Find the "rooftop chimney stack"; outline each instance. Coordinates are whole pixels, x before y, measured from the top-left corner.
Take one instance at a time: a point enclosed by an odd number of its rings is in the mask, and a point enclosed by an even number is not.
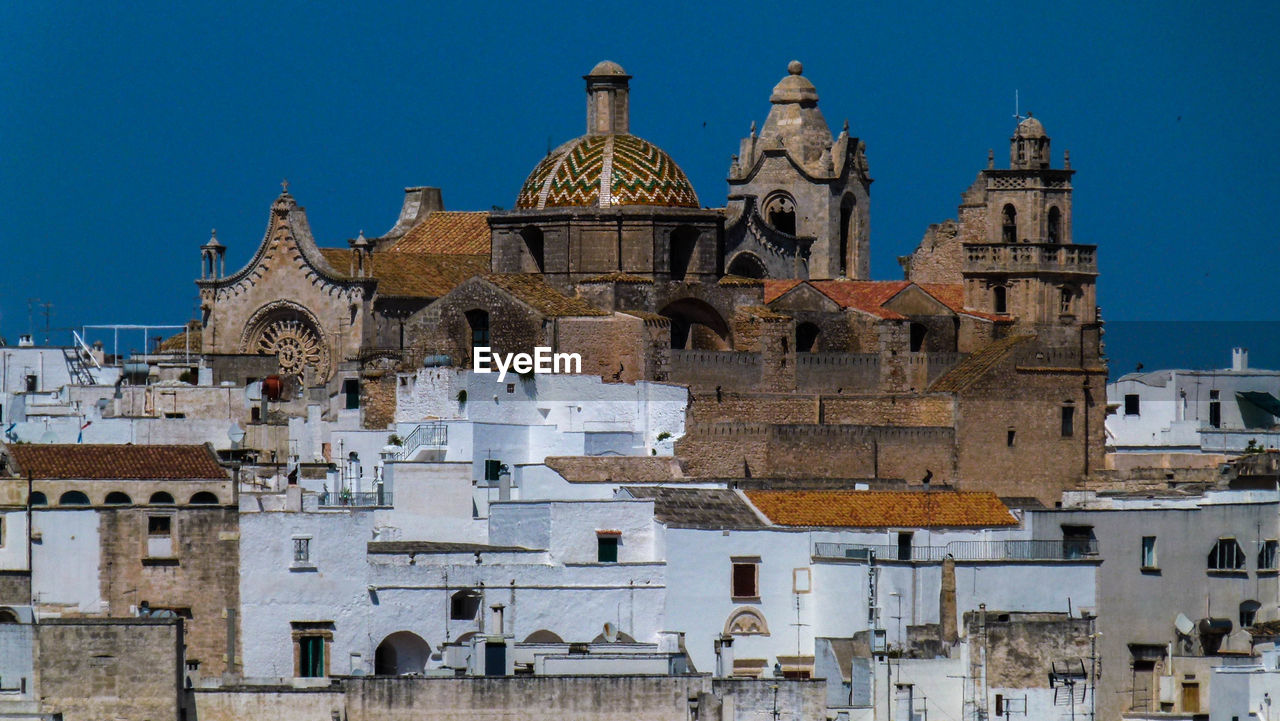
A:
[[[1248,348],[1236,347],[1232,349],[1232,371],[1243,371],[1248,369]]]

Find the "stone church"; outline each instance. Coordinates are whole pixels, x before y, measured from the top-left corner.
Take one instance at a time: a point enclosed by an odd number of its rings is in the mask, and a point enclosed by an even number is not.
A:
[[[208,363],[231,369],[268,361],[294,392],[361,394],[366,427],[388,426],[397,376],[430,361],[467,366],[473,345],[518,353],[539,345],[582,354],[584,371],[618,382],[644,379],[684,384],[690,388],[689,432],[676,446],[689,475],[757,482],[939,484],[1051,499],[1102,466],[1106,378],[1095,293],[1096,247],[1073,242],[1069,156],[1053,168],[1049,137],[1039,119],[1025,118],[1010,139],[1010,168],[996,169],[993,156],[962,197],[957,219],[930,226],[897,281],[869,280],[870,177],[865,144],[845,127],[834,137],[818,105],[818,91],[794,60],[770,94],[768,112],[758,133],[754,122],[731,162],[723,205],[707,208],[673,157],[630,131],[630,75],[607,60],[586,74],[586,133],[548,152],[516,190],[513,209],[481,213],[446,211],[437,188],[407,188],[401,216],[387,234],[322,248],[311,233],[304,210],[286,190],[271,204],[265,236],[246,267],[226,275],[223,246],[215,237],[202,247],[200,346]]]

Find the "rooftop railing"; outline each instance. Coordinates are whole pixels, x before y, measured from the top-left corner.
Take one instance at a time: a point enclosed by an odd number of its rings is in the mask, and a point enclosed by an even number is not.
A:
[[[327,492],[319,494],[319,507],[388,507],[393,505],[392,492],[376,491],[374,492],[347,492],[337,493]]]
[[[958,561],[1057,560],[1073,560],[1090,558],[1098,554],[1097,540],[1009,540],[987,541],[954,541],[942,546],[909,546],[821,542],[815,543],[814,558],[833,558],[868,561],[872,558],[883,560],[938,562],[950,557]]]

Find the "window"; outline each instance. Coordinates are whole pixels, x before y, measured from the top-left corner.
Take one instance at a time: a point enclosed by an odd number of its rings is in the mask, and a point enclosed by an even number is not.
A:
[[[1017,243],[1016,210],[1012,205],[1006,205],[1003,210],[1002,217],[1002,242],[1007,243]]]
[[[1065,438],[1074,436],[1074,413],[1075,409],[1073,405],[1069,404],[1061,406],[1061,436]]]
[[[343,380],[342,391],[345,396],[345,408],[349,410],[360,408],[360,388],[358,379],[349,378]]]
[[[669,260],[669,271],[671,279],[675,281],[684,280],[694,255],[700,235],[697,229],[690,226],[680,226],[670,234]]]
[[[897,560],[904,561],[910,561],[912,558],[912,545],[913,533],[909,532],[899,532],[897,538]]]
[[[758,575],[759,559],[743,559],[732,561],[732,597],[736,599],[747,599],[759,597]]]
[[[1016,430],[1012,429],[1007,429],[1007,447],[1015,447]]]
[[[1062,288],[1060,291],[1060,315],[1068,315],[1072,314],[1073,296],[1074,295],[1071,289],[1067,288]]]
[[[617,563],[618,559],[619,536],[615,534],[597,535],[597,559],[599,563]]]
[[[147,516],[147,535],[146,558],[173,558],[172,521],[172,517],[164,515]]]
[[[475,309],[476,310],[467,311],[465,315],[471,334],[471,343],[472,349],[479,347],[490,347],[489,321],[489,315],[486,311]]]
[[[1091,526],[1062,525],[1063,539],[1063,556],[1067,559],[1074,559],[1096,554],[1096,539]]]
[[[38,387],[38,377],[34,374],[27,374],[25,377],[25,388],[26,392],[36,392]]]
[[[1257,612],[1262,607],[1259,602],[1251,600],[1247,600],[1239,604],[1239,622],[1241,628],[1251,627],[1255,624]]]
[[[293,540],[293,559],[294,563],[310,563],[309,545],[311,539],[307,537],[295,537]]]
[[[789,195],[780,192],[772,195],[765,201],[765,219],[768,224],[778,231],[795,237],[797,228],[795,202]]]
[[[1209,417],[1209,425],[1214,428],[1221,428],[1221,407],[1219,391],[1215,390],[1210,390]]]
[[[1140,415],[1140,398],[1138,394],[1126,394],[1124,397],[1124,414],[1127,416],[1136,416]]]
[[[89,505],[90,501],[85,493],[78,491],[67,491],[60,496],[59,501],[59,505],[65,506],[70,505]]]
[[[1207,566],[1209,570],[1239,570],[1245,567],[1245,558],[1242,549],[1234,538],[1224,538],[1217,541],[1208,555]]]
[[[1047,239],[1049,243],[1059,243],[1061,240],[1061,213],[1057,207],[1051,207],[1048,214],[1047,229]]]
[[[842,201],[840,215],[839,273],[842,278],[848,276],[849,244],[853,230],[851,226],[856,200],[853,196],[846,195]]]
[[[996,286],[992,289],[993,295],[993,312],[1000,314],[1007,313],[1007,288],[1003,286]]]
[[[0,548],[4,547],[5,543],[5,530],[4,517],[0,515]]]
[[[1257,561],[1257,566],[1258,570],[1277,570],[1277,552],[1280,548],[1280,541],[1269,539],[1263,542],[1259,550]]]
[[[324,669],[324,637],[316,635],[305,635],[298,638],[299,661],[298,676],[312,678],[325,676]]]
[[[475,620],[481,604],[481,595],[478,591],[471,589],[466,589],[453,593],[450,602],[450,620]]]
[[[1145,569],[1152,569],[1157,568],[1156,543],[1156,536],[1143,536],[1141,542],[1141,566]]]
[[[535,226],[528,226],[522,230],[520,234],[525,244],[526,248],[533,263],[533,269],[540,273],[544,271],[544,235],[542,231]]]

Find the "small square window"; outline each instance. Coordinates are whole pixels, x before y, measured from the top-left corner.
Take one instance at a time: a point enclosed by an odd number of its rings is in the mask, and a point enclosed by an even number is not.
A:
[[[310,561],[309,546],[311,538],[293,538],[293,561],[296,563],[307,563]]]
[[[1141,543],[1141,567],[1145,569],[1152,569],[1157,568],[1156,543],[1156,536],[1143,536]]]
[[[598,563],[617,563],[618,559],[619,536],[615,535],[602,535],[597,537]]]
[[[759,598],[758,572],[759,561],[734,561],[732,565],[732,597],[736,599]]]
[[[514,383],[511,383],[507,384],[507,393],[512,395],[515,391],[515,385]]]
[[[1127,416],[1136,416],[1140,415],[1140,398],[1138,394],[1126,394],[1124,397],[1124,414]]]
[[[148,536],[167,536],[171,534],[171,522],[172,520],[170,516],[148,516]]]

